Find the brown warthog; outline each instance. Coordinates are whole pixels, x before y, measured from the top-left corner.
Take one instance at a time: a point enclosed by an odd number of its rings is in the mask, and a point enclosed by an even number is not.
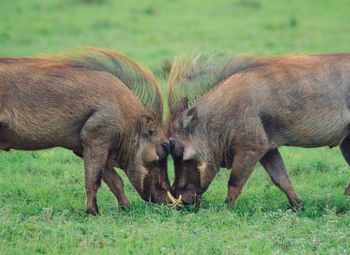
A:
[[[69,149],[84,159],[85,177],[85,186],[87,198],[87,214],[98,214],[96,194],[102,179],[114,194],[122,207],[129,206],[129,201],[125,195],[122,180],[113,167],[122,168],[135,188],[144,200],[155,202],[168,202],[167,192],[170,187],[166,170],[166,158],[169,148],[168,141],[162,128],[162,101],[159,87],[152,74],[121,54],[100,49],[86,49],[72,56],[28,58],[0,58],[0,149],[36,150],[58,146]]]
[[[350,164],[350,54],[337,54],[333,55],[297,56],[255,59],[251,58],[228,58],[218,62],[213,58],[198,57],[193,60],[179,59],[174,62],[170,76],[169,99],[170,115],[169,132],[172,154],[175,161],[175,181],[173,187],[173,195],[181,197],[185,204],[199,204],[201,194],[206,191],[220,167],[231,168],[226,202],[233,206],[241,191],[259,160],[273,181],[287,196],[292,206],[296,209],[302,207],[302,201],[293,188],[278,150],[282,145],[304,147],[335,146],[339,145],[346,161]],[[349,186],[345,192],[350,191]]]

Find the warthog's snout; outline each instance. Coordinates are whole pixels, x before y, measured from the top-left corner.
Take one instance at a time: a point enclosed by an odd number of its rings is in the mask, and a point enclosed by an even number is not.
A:
[[[174,196],[180,198],[181,196],[182,203],[185,205],[192,205],[199,206],[201,201],[201,196],[199,191],[194,187],[191,187],[194,185],[189,184],[186,188],[182,189],[178,189],[173,191]]]
[[[170,148],[173,149],[175,145],[175,139],[172,137],[169,138]]]
[[[169,142],[165,143],[164,144],[163,142],[162,147],[166,154],[167,156],[170,152],[170,150],[171,146]]]

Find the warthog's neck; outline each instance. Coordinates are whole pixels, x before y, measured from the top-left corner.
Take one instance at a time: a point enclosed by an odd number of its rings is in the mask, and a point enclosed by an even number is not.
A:
[[[199,136],[195,138],[198,142],[200,150],[201,158],[205,160],[209,164],[217,169],[222,166],[222,162],[226,160],[226,154],[229,146],[228,143],[229,139],[227,129],[230,128],[223,123],[222,122],[220,126],[211,119],[210,118],[202,120],[204,121],[198,125],[198,129],[195,136]]]
[[[203,145],[203,146],[209,150],[206,154],[210,151],[213,163],[214,164],[222,167],[231,168],[234,155],[232,149],[232,145],[236,132],[239,127],[239,120],[243,116],[239,116],[241,111],[234,111],[233,109],[237,110],[238,107],[231,106],[237,103],[231,101],[229,106],[223,105],[222,101],[217,104],[213,101],[208,104],[215,104],[212,106],[208,106],[205,102],[201,102],[198,106],[199,117],[198,134]],[[221,103],[221,107],[217,106]]]
[[[111,156],[115,166],[124,170],[128,169],[127,168],[131,163],[136,154],[138,139],[137,130],[134,128],[129,128],[129,130],[127,130],[123,133],[118,134],[115,141],[115,145],[113,149],[112,154]]]

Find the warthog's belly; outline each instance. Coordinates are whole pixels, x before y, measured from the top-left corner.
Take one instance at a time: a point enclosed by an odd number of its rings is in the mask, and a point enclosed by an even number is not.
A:
[[[0,150],[18,149],[19,150],[38,150],[60,146],[70,149],[79,149],[81,146],[79,135],[69,129],[65,132],[58,130],[52,129],[45,132],[45,130],[37,129],[37,130],[32,127],[28,127],[26,132],[19,132],[15,129],[6,127],[3,124],[0,128]]]
[[[325,146],[334,147],[340,145],[344,139],[349,135],[347,133],[346,135],[340,136],[334,136],[329,138],[325,137],[318,138],[312,139],[308,138],[297,140],[290,140],[292,141],[286,143],[285,145],[290,146],[302,147],[309,148]]]
[[[262,122],[266,133],[269,139],[270,149],[279,147],[284,145],[300,147],[313,147],[328,146],[333,147],[339,145],[350,133],[350,114],[347,113],[343,114],[335,112],[327,115],[320,111],[312,114],[308,114],[296,116],[289,116],[285,118],[281,116],[277,117],[273,116],[274,117],[264,115],[262,118]]]
[[[304,147],[314,147],[327,146],[334,147],[340,145],[345,138],[350,134],[349,124],[345,122],[335,122],[331,123],[318,123],[318,125],[308,125],[297,127],[286,132],[284,137],[286,138],[285,145]]]

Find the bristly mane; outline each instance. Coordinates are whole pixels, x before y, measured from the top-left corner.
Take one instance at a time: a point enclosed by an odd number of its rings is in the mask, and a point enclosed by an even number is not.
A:
[[[71,63],[75,66],[79,66],[87,69],[111,73],[123,82],[138,98],[143,105],[151,111],[158,120],[162,120],[163,110],[163,106],[160,88],[153,74],[148,69],[144,68],[125,56],[117,52],[108,50],[93,48],[87,48],[84,50],[68,58]]]
[[[110,73],[118,78],[136,95],[139,100],[152,114],[157,120],[162,120],[163,110],[162,96],[161,95],[160,88],[153,74],[147,69],[137,64],[125,56],[117,52],[103,49],[88,47],[90,48],[84,48],[76,52],[70,53],[66,53],[55,55],[43,55],[36,58],[0,58],[0,62],[9,63],[20,59],[22,63],[34,64],[47,67],[64,66],[79,68]]]
[[[231,76],[235,74],[260,65],[262,64],[257,62],[251,57],[237,57],[233,56],[229,57],[217,54],[207,57],[202,55],[192,58],[192,59],[180,56],[175,59],[173,63],[169,78],[168,99],[168,103],[170,111],[170,116],[174,115],[175,107],[176,103],[183,97],[188,97],[189,105],[193,105],[198,99],[207,94],[212,90],[220,85],[224,81]]]

